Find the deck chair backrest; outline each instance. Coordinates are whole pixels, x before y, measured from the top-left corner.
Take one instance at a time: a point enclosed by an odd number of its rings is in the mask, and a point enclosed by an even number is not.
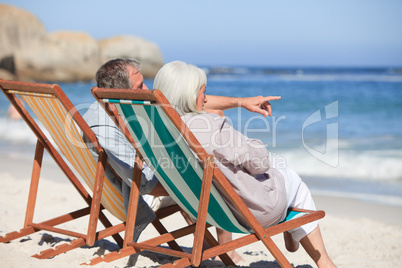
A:
[[[189,147],[188,141],[183,135],[184,130],[180,129],[180,126],[184,127],[185,125],[176,112],[168,103],[161,103],[156,99],[150,101],[149,99],[153,94],[147,95],[148,100],[141,94],[131,94],[129,99],[98,99],[106,105],[112,104],[124,122],[127,129],[122,131],[128,131],[144,160],[173,199],[192,217],[196,220],[200,196],[203,173],[202,161],[200,161]],[[214,185],[212,185],[208,211],[207,222],[216,227],[235,233],[248,233],[247,229],[239,223]],[[176,125],[173,123],[171,113],[174,113]]]
[[[29,107],[45,128],[50,135],[52,139],[64,156],[71,165],[79,174],[88,186],[93,190],[94,181],[96,170],[96,163],[92,157],[90,151],[84,142],[76,123],[78,119],[80,125],[85,124],[85,122],[60,88],[56,85],[49,85],[43,84],[40,86],[20,87],[6,90],[6,93],[20,96]],[[107,179],[105,179],[101,202],[104,207],[112,214],[120,220],[125,221],[125,214],[122,196]],[[89,128],[87,125],[83,135],[91,136],[92,141],[96,142],[93,133],[89,133]]]
[[[116,253],[107,254],[103,257],[97,257],[91,261],[91,265],[104,261],[109,262],[145,250],[156,252],[181,258],[174,261],[173,266],[178,267],[199,266],[202,261],[219,255],[225,265],[234,265],[233,261],[223,253],[260,241],[264,244],[282,267],[293,267],[272,240],[272,236],[282,233],[324,217],[325,213],[321,211],[315,211],[296,208],[290,208],[285,221],[269,227],[263,227],[258,221],[214,162],[213,157],[206,152],[178,114],[159,90],[136,90],[92,88],[91,92],[120,129],[131,144],[136,148],[139,159],[135,159],[139,168],[142,160],[152,169],[162,184],[172,197],[188,214],[197,219],[196,223],[185,228],[177,229],[161,236],[152,238],[143,242],[127,242],[127,246]],[[190,234],[194,235],[193,247],[191,253],[174,250],[169,250],[159,246],[173,239],[177,239]],[[221,244],[214,240],[208,231],[206,222],[227,231],[246,234],[232,241]],[[249,231],[239,223],[226,203],[225,200],[238,211],[250,227]],[[138,196],[140,180],[137,175],[132,192],[134,197]],[[129,215],[126,229],[131,233],[135,226],[133,217]],[[136,203],[129,207],[128,214],[133,216],[137,212]],[[207,249],[203,248],[204,239],[211,247]]]

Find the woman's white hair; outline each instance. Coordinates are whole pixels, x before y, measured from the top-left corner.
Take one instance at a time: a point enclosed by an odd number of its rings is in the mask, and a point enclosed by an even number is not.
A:
[[[200,88],[204,85],[206,86],[207,80],[205,72],[196,66],[179,61],[174,61],[164,65],[158,72],[155,78],[153,88],[161,91],[178,112],[182,114],[189,113],[201,113],[197,110],[196,101]]]

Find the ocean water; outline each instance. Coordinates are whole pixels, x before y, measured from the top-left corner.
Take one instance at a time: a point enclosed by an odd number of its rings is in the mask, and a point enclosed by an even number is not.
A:
[[[280,100],[272,101],[272,117],[266,118],[239,108],[225,111],[225,115],[235,128],[250,137],[262,140],[272,154],[280,157],[275,165],[287,165],[296,171],[307,183],[313,192],[329,195],[346,196],[402,207],[402,69],[394,68],[299,68],[203,67],[208,76],[207,94],[243,97],[260,95],[282,96]],[[0,95],[0,154],[32,158],[35,139],[24,122],[7,120],[6,115],[9,103],[5,96]],[[94,100],[89,89],[96,84],[92,83],[59,84],[82,114]],[[146,85],[152,89],[153,80],[145,80]]]

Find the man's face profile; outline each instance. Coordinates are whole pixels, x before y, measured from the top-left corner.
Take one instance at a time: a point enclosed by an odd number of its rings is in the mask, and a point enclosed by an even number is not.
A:
[[[146,90],[148,89],[144,83],[143,82],[143,75],[139,72],[141,71],[136,70],[135,68],[131,68],[130,73],[131,71],[130,78],[132,82],[132,89],[138,90],[139,89]]]

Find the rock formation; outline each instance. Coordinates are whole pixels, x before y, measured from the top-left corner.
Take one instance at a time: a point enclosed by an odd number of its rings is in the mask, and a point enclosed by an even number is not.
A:
[[[136,59],[141,62],[143,77],[153,78],[163,64],[163,57],[157,45],[142,38],[131,36],[119,36],[97,41],[87,34],[82,32],[59,31],[47,34],[43,25],[35,16],[28,12],[8,5],[0,4],[0,78],[27,81],[66,82],[86,81],[93,80],[97,69],[105,62],[111,59],[122,57]]]
[[[129,36],[119,36],[105,39],[99,41],[100,51],[100,58],[101,62],[105,62],[111,59],[118,58],[118,57],[131,58],[138,60],[141,64],[141,73],[146,77],[154,77],[163,64],[163,58],[159,48],[157,45],[139,37]]]
[[[14,52],[15,73],[19,79],[23,80],[46,81],[58,81],[62,82],[81,81],[88,81],[94,78],[97,69],[100,65],[99,58],[99,50],[97,41],[92,38],[86,33],[74,32],[55,32],[47,35],[46,41],[34,46],[29,46]]]
[[[32,14],[24,10],[18,9],[12,6],[0,4],[0,56],[3,57],[11,54],[16,50],[33,44],[34,45],[40,43],[45,39],[46,33],[45,28],[41,22]]]

